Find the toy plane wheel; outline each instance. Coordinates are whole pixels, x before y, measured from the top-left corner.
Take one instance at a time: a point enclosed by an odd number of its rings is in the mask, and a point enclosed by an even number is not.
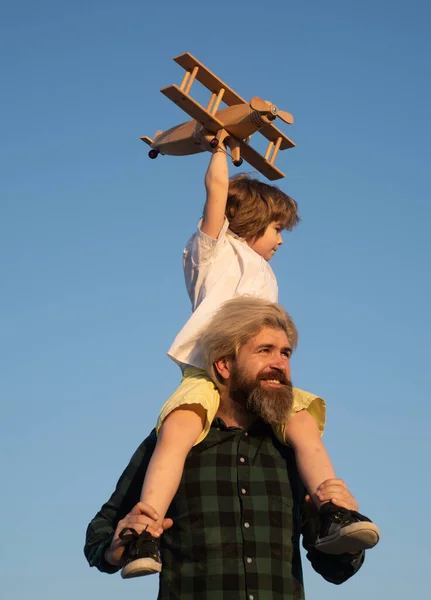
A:
[[[159,153],[159,151],[155,149],[151,149],[148,153],[149,158],[154,159],[158,157]]]
[[[240,159],[233,161],[234,166],[236,167],[240,167],[243,163],[243,159],[242,158],[238,158]]]
[[[214,139],[210,140],[209,145],[214,149],[218,146],[219,142],[217,138],[212,138]]]

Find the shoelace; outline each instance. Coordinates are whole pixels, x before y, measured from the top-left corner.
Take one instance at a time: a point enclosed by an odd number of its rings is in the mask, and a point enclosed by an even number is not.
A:
[[[132,528],[125,528],[120,531],[119,536],[120,539],[126,542],[126,548],[125,548],[127,555],[131,558],[135,558],[141,556],[143,553],[152,555],[155,559],[158,555],[158,540],[152,537],[150,533],[147,530],[148,524],[142,533],[138,534],[136,530]]]
[[[121,530],[119,534],[119,538],[123,541],[128,542],[132,542],[133,540],[137,540],[139,539],[139,535],[135,529],[131,528],[125,528]]]
[[[372,522],[368,518],[353,510],[346,510],[340,511],[335,511],[329,515],[327,515],[331,521],[335,522],[340,525],[346,525],[352,522],[363,521]]]

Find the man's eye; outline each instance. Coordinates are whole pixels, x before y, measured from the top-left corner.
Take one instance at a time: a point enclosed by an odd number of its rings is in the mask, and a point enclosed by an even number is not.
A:
[[[291,356],[291,352],[289,351],[284,351],[286,352],[282,352],[282,355],[287,358],[289,359]]]
[[[261,353],[265,353],[269,352],[269,349],[267,348],[263,348],[262,350],[261,348],[259,352]]]

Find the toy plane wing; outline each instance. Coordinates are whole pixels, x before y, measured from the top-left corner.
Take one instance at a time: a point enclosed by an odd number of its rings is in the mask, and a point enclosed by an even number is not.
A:
[[[285,174],[267,160],[251,146],[241,141],[239,141],[241,157],[271,181],[283,178]]]
[[[284,150],[290,148],[295,147],[295,143],[273,124],[268,124],[270,125],[266,125],[258,130],[260,134],[267,138],[271,142],[277,143],[278,138],[282,138],[280,150]]]
[[[174,58],[174,61],[187,71],[187,72],[192,73],[197,66],[196,79],[198,81],[212,92],[217,94],[222,89],[224,89],[223,102],[229,106],[243,103],[248,104],[248,102],[240,96],[231,88],[213,73],[202,63],[195,58],[190,53],[186,52]]]
[[[193,119],[203,124],[205,128],[211,133],[216,134],[219,130],[223,128],[223,124],[214,116],[206,110],[195,100],[190,96],[185,94],[176,84],[161,89],[161,92],[188,114]]]

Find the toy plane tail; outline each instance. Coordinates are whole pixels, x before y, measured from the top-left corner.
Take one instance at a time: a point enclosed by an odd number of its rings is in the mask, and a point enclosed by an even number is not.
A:
[[[145,143],[150,146],[152,146],[153,142],[154,141],[150,138],[146,136],[141,136],[140,139]]]

